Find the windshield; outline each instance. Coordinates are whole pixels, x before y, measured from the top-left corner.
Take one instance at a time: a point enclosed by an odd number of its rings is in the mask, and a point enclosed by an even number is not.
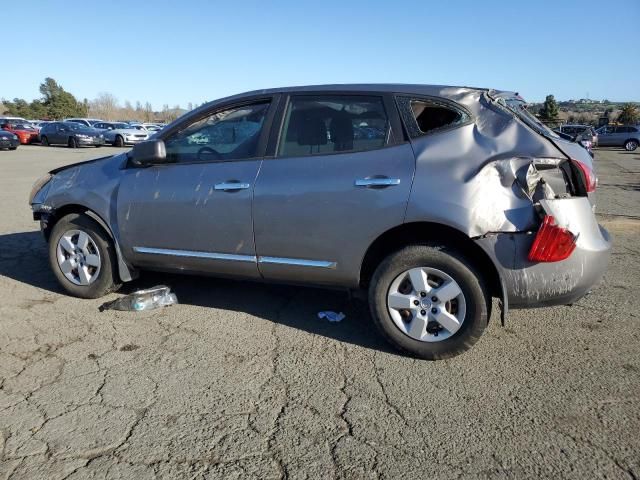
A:
[[[124,123],[113,123],[115,124],[110,124],[112,125],[114,129],[128,129],[130,128],[128,124]]]
[[[74,122],[64,122],[63,125],[74,131],[80,130],[88,128],[86,125]]]
[[[505,106],[511,111],[521,120],[536,131],[542,135],[554,138],[560,138],[558,135],[527,110],[527,104],[522,100],[515,98],[509,98],[507,99],[499,98],[497,102]]]

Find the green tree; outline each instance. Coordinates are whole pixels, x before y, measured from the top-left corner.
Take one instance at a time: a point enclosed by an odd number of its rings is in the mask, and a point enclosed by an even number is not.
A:
[[[618,122],[624,124],[635,124],[638,120],[640,116],[637,106],[631,103],[627,103],[623,105],[620,115],[619,113],[617,120]]]
[[[42,103],[46,109],[48,117],[58,119],[75,116],[84,116],[87,114],[85,105],[77,101],[75,97],[70,93],[65,91],[54,79],[47,77],[40,86],[39,90],[43,97]]]
[[[559,110],[558,105],[553,95],[547,95],[543,104],[539,111],[539,115],[542,120],[548,121],[552,121],[557,119]]]

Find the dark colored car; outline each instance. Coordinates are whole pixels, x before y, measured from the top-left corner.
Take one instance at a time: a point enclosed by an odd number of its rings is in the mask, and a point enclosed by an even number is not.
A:
[[[592,159],[582,146],[559,138],[526,110],[524,100],[516,93],[473,88],[420,85],[336,85],[263,90],[221,99],[193,110],[163,129],[155,138],[136,144],[130,152],[56,169],[35,184],[29,202],[49,244],[49,259],[54,274],[67,293],[92,299],[109,293],[145,269],[367,290],[373,322],[398,349],[422,358],[437,359],[459,354],[478,341],[490,318],[493,296],[501,300],[503,319],[508,309],[572,304],[592,289],[607,269],[611,246],[608,232],[599,226],[593,212],[596,181]]]
[[[0,130],[0,149],[4,149],[15,150],[17,149],[20,143],[18,136],[10,132]]]
[[[52,145],[66,145],[71,148],[76,148],[80,146],[92,146],[99,147],[105,144],[104,135],[96,129],[87,127],[79,123],[73,122],[52,122],[44,125],[40,131],[41,144],[45,146]]]
[[[597,130],[599,137],[599,146],[622,147],[629,151],[635,151],[640,144],[640,127],[636,125],[624,125],[618,126],[606,125]]]

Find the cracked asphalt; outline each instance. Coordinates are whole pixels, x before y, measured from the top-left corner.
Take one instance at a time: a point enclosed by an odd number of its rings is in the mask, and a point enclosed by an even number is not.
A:
[[[454,359],[436,362],[414,360],[391,351],[372,328],[365,305],[341,292],[203,278],[146,273],[124,292],[161,283],[172,286],[181,304],[153,312],[97,312],[102,300],[82,300],[63,295],[49,270],[45,245],[26,203],[35,178],[60,165],[103,155],[112,148],[73,150],[24,145],[15,152],[0,152],[0,478],[22,479],[273,478],[584,478],[640,479],[640,285],[640,151],[598,150],[595,157],[600,178],[598,216],[613,235],[615,245],[611,266],[603,284],[574,306],[511,312],[503,329],[496,308],[484,336],[472,350]],[[348,317],[339,324],[317,319],[318,310],[343,310]]]

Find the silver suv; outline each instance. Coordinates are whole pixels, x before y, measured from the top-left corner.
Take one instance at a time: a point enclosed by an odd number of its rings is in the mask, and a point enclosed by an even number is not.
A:
[[[604,146],[623,147],[628,151],[635,151],[640,144],[640,126],[627,125],[617,126],[607,125],[599,128],[597,131],[599,138],[599,145]]]
[[[526,111],[524,100],[514,93],[472,88],[417,85],[340,85],[263,90],[221,99],[196,109],[163,129],[156,138],[135,145],[130,152],[57,169],[35,184],[29,202],[49,244],[50,267],[66,292],[86,299],[103,296],[147,269],[229,276],[252,280],[306,284],[367,291],[373,322],[394,346],[419,358],[438,359],[461,353],[476,342],[487,325],[494,296],[500,300],[503,322],[508,309],[570,304],[581,298],[601,279],[607,267],[611,246],[608,232],[597,224],[592,205],[596,181],[592,161],[585,148],[560,138]]]

